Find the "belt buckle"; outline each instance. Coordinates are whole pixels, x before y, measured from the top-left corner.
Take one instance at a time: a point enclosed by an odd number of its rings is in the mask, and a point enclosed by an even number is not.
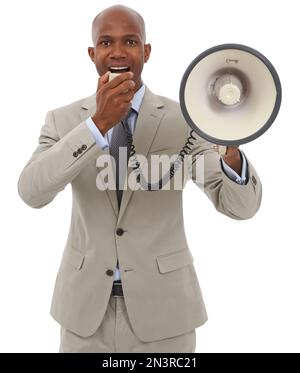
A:
[[[123,297],[123,295],[112,294],[113,297],[116,298]],[[122,286],[122,283],[120,282],[114,282],[113,285],[114,286],[118,285],[121,286]],[[112,292],[113,294],[113,290],[112,288]]]

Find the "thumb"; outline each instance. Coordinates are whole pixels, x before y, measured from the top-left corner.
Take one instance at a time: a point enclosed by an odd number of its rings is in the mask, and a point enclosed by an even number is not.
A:
[[[107,71],[106,73],[98,78],[98,82],[97,89],[98,91],[102,85],[107,83],[109,81],[109,77],[110,71]]]
[[[110,71],[107,71],[105,74],[100,77],[100,80],[102,84],[104,84],[108,82],[109,80]]]

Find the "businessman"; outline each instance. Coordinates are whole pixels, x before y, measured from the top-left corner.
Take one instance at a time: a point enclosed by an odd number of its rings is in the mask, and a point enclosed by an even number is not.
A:
[[[149,159],[151,155],[178,154],[190,134],[190,130],[181,112],[178,102],[152,93],[141,77],[143,66],[149,59],[152,46],[147,42],[143,18],[135,10],[118,5],[103,10],[95,18],[92,25],[93,47],[88,47],[88,53],[99,75],[96,92],[88,97],[48,112],[40,133],[39,144],[22,171],[18,183],[18,192],[25,203],[34,208],[41,208],[49,204],[70,182],[72,187],[72,203],[71,222],[55,284],[51,307],[51,315],[60,325],[60,352],[196,352],[196,328],[207,322],[207,314],[193,263],[194,259],[189,249],[185,236],[182,206],[182,189],[174,189],[153,191],[122,187],[120,164],[125,161],[127,167],[129,149],[133,143],[136,153]],[[254,216],[260,206],[262,194],[261,182],[252,164],[242,151],[235,147],[228,147],[226,155],[220,156],[214,145],[197,136],[191,151],[192,160],[190,177],[211,201],[216,210],[233,219],[248,219]],[[96,182],[99,177],[99,159],[109,156],[114,167],[116,188],[100,189]],[[200,158],[203,162],[204,183],[197,178]],[[109,73],[120,73],[110,81]],[[133,135],[131,145],[128,133]],[[202,236],[199,229],[199,243]],[[123,148],[126,152],[117,152]]]

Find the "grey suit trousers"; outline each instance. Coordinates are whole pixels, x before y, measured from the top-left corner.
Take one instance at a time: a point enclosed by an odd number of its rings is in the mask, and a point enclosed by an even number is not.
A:
[[[194,353],[196,348],[196,334],[195,329],[187,333],[173,337],[150,342],[143,342],[135,335],[130,323],[128,316],[124,297],[111,295],[108,304],[104,317],[99,327],[94,334],[88,337],[82,337],[61,326],[60,333],[61,338],[59,352],[64,353],[154,353]],[[145,318],[145,323],[148,321]]]

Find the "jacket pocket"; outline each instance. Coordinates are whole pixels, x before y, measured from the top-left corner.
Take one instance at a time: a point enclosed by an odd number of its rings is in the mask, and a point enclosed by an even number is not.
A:
[[[85,255],[77,250],[71,248],[64,253],[64,259],[75,268],[79,270],[81,269],[84,261]]]
[[[180,268],[193,263],[194,259],[189,249],[186,249],[178,251],[167,254],[161,255],[156,258],[160,272],[163,273],[169,272]]]

